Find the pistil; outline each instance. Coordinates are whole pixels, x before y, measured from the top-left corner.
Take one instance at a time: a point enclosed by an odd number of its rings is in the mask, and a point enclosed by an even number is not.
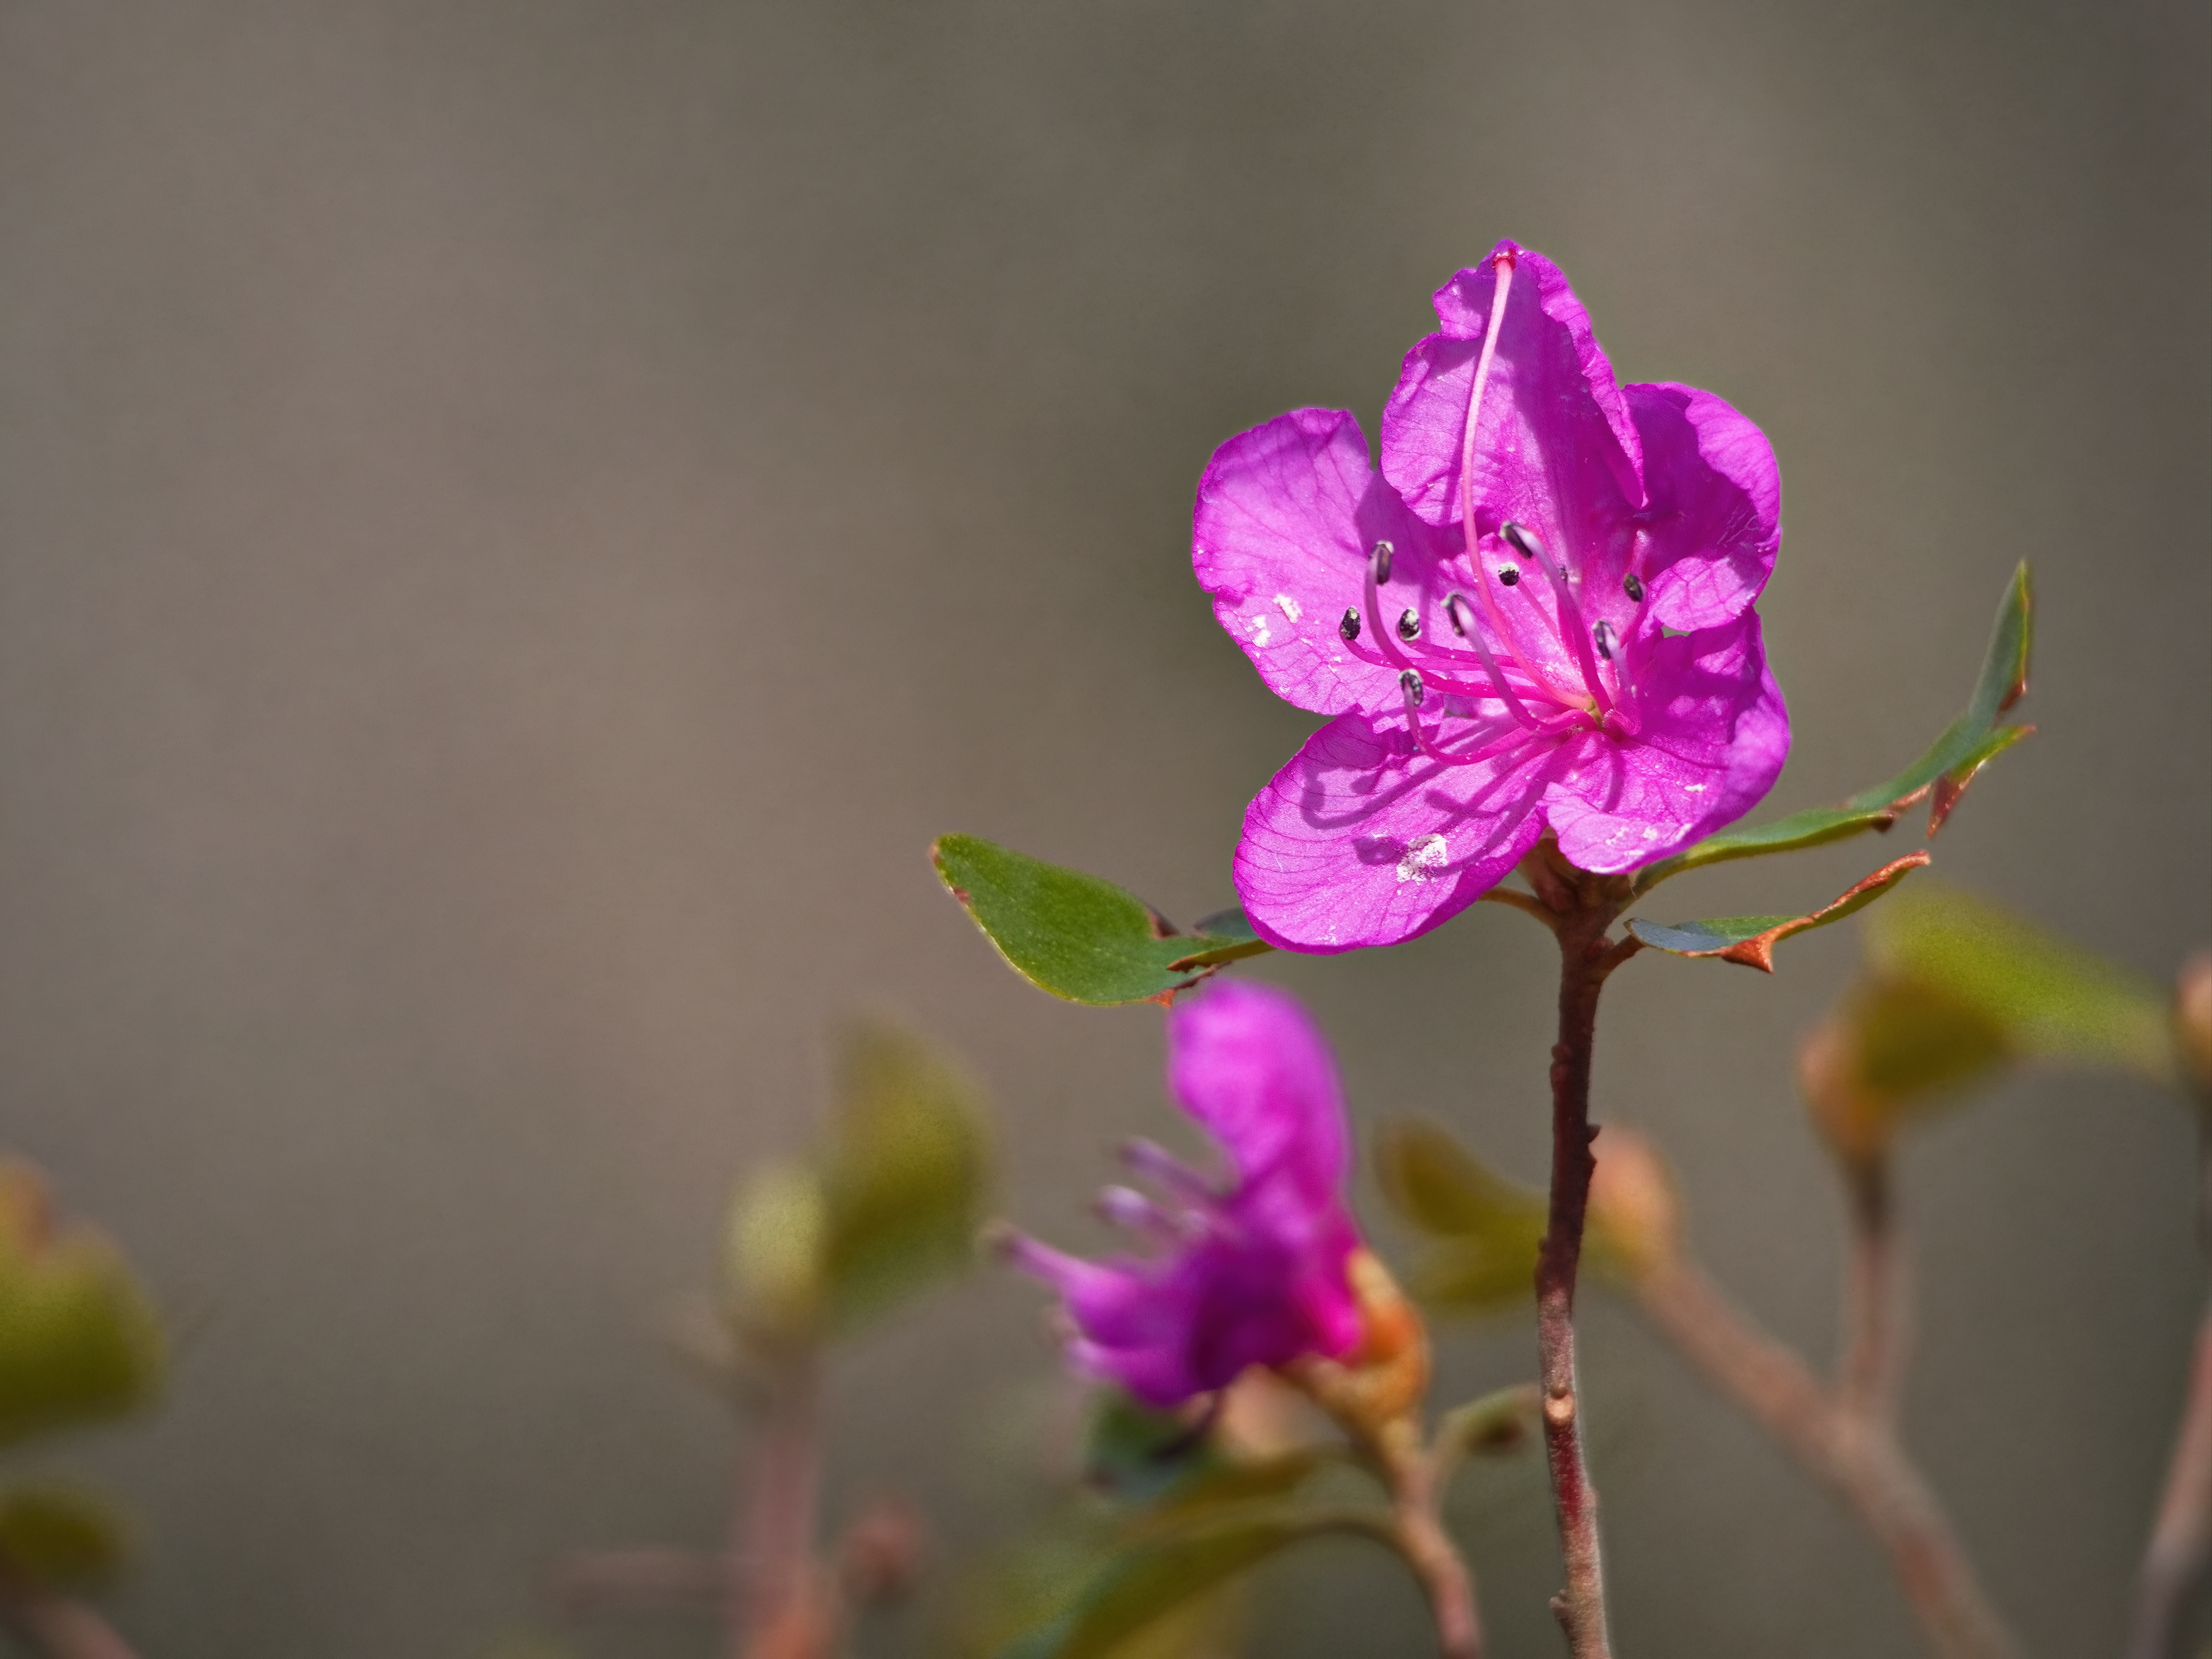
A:
[[[1500,536],[1543,572],[1553,590],[1558,612],[1557,630],[1573,657],[1601,715],[1610,711],[1613,702],[1601,678],[1592,651],[1591,633],[1572,594],[1566,574],[1533,533],[1516,523],[1509,521],[1501,527]]]

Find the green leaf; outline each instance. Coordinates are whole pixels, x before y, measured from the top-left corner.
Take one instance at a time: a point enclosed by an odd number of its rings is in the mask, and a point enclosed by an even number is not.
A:
[[[2165,1085],[2177,1076],[2168,993],[2150,978],[2037,928],[2016,916],[1953,890],[1923,889],[1887,908],[1870,922],[1865,941],[1869,961],[1878,975],[1906,986],[1929,988],[1999,1033],[2007,1048],[2025,1058],[2051,1058],[2122,1070]]]
[[[833,1325],[865,1316],[970,1263],[988,1193],[991,1150],[980,1090],[950,1058],[916,1036],[889,1024],[857,1024],[846,1033],[838,1069],[838,1115],[832,1148],[820,1172],[823,1208],[822,1249],[827,1309]]]
[[[1443,1414],[1434,1438],[1437,1449],[1458,1455],[1493,1455],[1513,1452],[1527,1443],[1540,1422],[1540,1391],[1534,1384],[1522,1383],[1501,1389],[1467,1402]]]
[[[1062,999],[1093,1006],[1114,1006],[1149,1000],[1164,1003],[1224,963],[1268,951],[1239,910],[1207,920],[1218,931],[1184,935],[1129,892],[1095,877],[1043,862],[975,836],[948,834],[933,845],[932,858],[941,880],[1016,970],[1036,986]]]
[[[11,1574],[46,1589],[74,1590],[94,1587],[113,1579],[130,1553],[130,1528],[123,1516],[102,1498],[74,1486],[28,1482],[0,1493],[0,1561]]]
[[[2033,641],[2033,591],[2028,568],[2024,562],[2016,568],[2002,599],[1979,677],[1966,709],[1911,767],[1892,778],[1859,792],[1839,806],[1808,808],[1768,824],[1712,836],[1648,868],[1637,880],[1638,895],[1675,874],[1729,860],[1803,849],[1870,830],[1887,830],[1915,800],[1931,796],[1929,833],[1935,836],[1982,764],[2034,730],[2025,725],[1998,726],[1997,720],[2026,690]]]
[[[101,1236],[84,1228],[56,1234],[48,1230],[42,1181],[27,1164],[0,1164],[0,1446],[38,1434],[120,1417],[149,1403],[158,1390],[164,1364],[164,1344],[150,1303],[118,1251]]]
[[[1176,1481],[1158,1500],[1131,1519],[1127,1534],[1134,1539],[1186,1530],[1255,1505],[1287,1499],[1331,1459],[1327,1449],[1310,1446],[1259,1459],[1216,1460]]]
[[[1668,925],[1633,919],[1626,930],[1642,945],[1684,957],[1719,958],[1772,972],[1772,950],[1783,939],[1837,921],[1874,902],[1929,860],[1925,851],[1917,851],[1876,871],[1821,909],[1797,916],[1766,915],[1706,919]]]
[[[766,1166],[750,1174],[733,1198],[728,1210],[726,1249],[726,1273],[748,1328],[794,1334],[811,1330],[822,1314],[826,1292],[824,1249],[828,1224],[827,1204],[819,1174],[808,1164],[787,1163]],[[699,1340],[693,1345],[703,1352],[707,1344]]]
[[[1801,1046],[1797,1073],[1817,1129],[1849,1165],[1872,1167],[1885,1155],[1899,1126],[1911,1115],[1925,1112],[2001,1066],[2010,1055],[2003,1030],[1936,985],[1876,975],[1862,979]]]
[[[1384,1125],[1376,1141],[1378,1174],[1386,1196],[1399,1213],[1436,1242],[1417,1263],[1412,1277],[1413,1291],[1424,1302],[1466,1312],[1490,1312],[1523,1302],[1532,1295],[1536,1255],[1548,1216],[1544,1195],[1505,1180],[1486,1168],[1443,1130],[1427,1123],[1403,1121]]]
[[[1189,1478],[1216,1467],[1221,1461],[1206,1425],[1193,1423],[1182,1414],[1148,1407],[1117,1389],[1100,1389],[1093,1397],[1085,1457],[1085,1477],[1091,1486],[1121,1501],[1140,1504],[1151,1503]]]
[[[1205,1525],[1158,1536],[1118,1554],[1088,1587],[1075,1607],[1035,1647],[1020,1649],[1024,1659],[1105,1659],[1158,1621],[1241,1575],[1288,1546],[1324,1533],[1348,1529],[1341,1513],[1262,1505]],[[1387,1517],[1376,1516],[1375,1525],[1387,1527]]]

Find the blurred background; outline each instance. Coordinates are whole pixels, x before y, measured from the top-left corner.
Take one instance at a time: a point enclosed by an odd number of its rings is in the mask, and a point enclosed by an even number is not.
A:
[[[1036,4],[1006,3],[29,3],[0,14],[0,1134],[123,1239],[186,1338],[163,1410],[64,1449],[137,1507],[145,1554],[118,1622],[172,1659],[473,1654],[543,1622],[537,1583],[568,1546],[721,1535],[736,1436],[653,1335],[669,1296],[712,1279],[730,1182],[813,1129],[826,1021],[856,1003],[898,1008],[962,1050],[994,1091],[1018,1219],[1077,1246],[1114,1138],[1168,1132],[1157,1012],[1077,1010],[1017,981],[933,879],[926,845],[957,828],[1109,876],[1185,920],[1224,905],[1242,807],[1307,731],[1215,629],[1187,562],[1191,490],[1214,444],[1293,404],[1377,411],[1442,281],[1509,234],[1566,268],[1622,375],[1712,387],[1765,428],[1784,469],[1785,544],[1763,613],[1796,738],[1770,812],[1838,797],[1905,764],[1963,704],[2005,575],[2027,556],[2041,588],[2032,741],[1990,769],[1936,847],[1937,874],[2163,978],[2212,933],[2209,12],[2201,3]],[[2200,1292],[2191,1129],[2171,1100],[2118,1080],[2024,1079],[1914,1139],[1903,1175],[1921,1282],[1906,1428],[2037,1659],[2111,1652],[2166,1453]],[[1628,1317],[1594,1299],[1587,1346],[1623,1650],[1641,1656],[1908,1653],[1917,1639],[1880,1557],[1833,1505]],[[1786,949],[1778,975],[1648,957],[1608,992],[1597,1110],[1654,1130],[1674,1157],[1708,1263],[1757,1316],[1820,1360],[1832,1350],[1841,1208],[1790,1082],[1792,1045],[1851,972],[1849,927]],[[1400,951],[1255,967],[1307,995],[1339,1044],[1358,1114],[1434,1113],[1523,1179],[1543,1173],[1550,942],[1488,907]],[[1053,1375],[1033,1287],[987,1273],[842,1355],[833,1507],[890,1483],[921,1500],[945,1560],[1001,1524],[1006,1430]],[[1423,1651],[1419,1605],[1389,1563],[1347,1553],[1340,1577],[1279,1572],[1255,1652]],[[1668,918],[1818,902],[1894,852],[1863,842],[1668,887]],[[1556,1652],[1541,1507],[1476,1553],[1500,1653]],[[1445,1336],[1452,1391],[1532,1375],[1533,1334],[1517,1320]],[[696,1632],[599,1627],[589,1654],[703,1652]]]

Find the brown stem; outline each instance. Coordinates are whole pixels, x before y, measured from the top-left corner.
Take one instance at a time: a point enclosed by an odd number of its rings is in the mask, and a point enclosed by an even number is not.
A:
[[[0,1626],[14,1634],[42,1659],[136,1659],[134,1650],[97,1611],[70,1597],[27,1584],[9,1574],[0,1577]]]
[[[1640,1306],[1656,1328],[1719,1387],[1733,1396],[1809,1470],[1847,1501],[1885,1550],[1933,1649],[1946,1659],[2011,1659],[2018,1649],[1982,1590],[1941,1506],[1883,1419],[1850,1409],[1826,1391],[1796,1352],[1756,1329],[1687,1258],[1677,1257],[1652,1268],[1638,1283]]]
[[[826,1659],[836,1639],[836,1607],[815,1550],[820,1474],[817,1364],[811,1350],[799,1347],[778,1357],[742,1503],[746,1518],[731,1552],[730,1580],[743,1589],[731,1605],[730,1659]]]
[[[1402,1437],[1387,1434],[1370,1444],[1393,1498],[1393,1543],[1418,1578],[1431,1606],[1441,1659],[1482,1659],[1484,1641],[1473,1577],[1462,1556],[1442,1525],[1439,1510],[1443,1490],[1439,1461],[1421,1452],[1408,1419],[1399,1419],[1407,1431]]]
[[[2212,1549],[2212,1306],[2209,1306],[2199,1328],[2186,1403],[2169,1467],[2167,1480],[2140,1575],[2129,1659],[2166,1659],[2186,1652],[2186,1614],[2203,1583]]]
[[[1609,1659],[1611,1650],[1604,1595],[1597,1495],[1588,1470],[1582,1440],[1573,1321],[1575,1297],[1591,1179],[1595,1170],[1589,1100],[1596,1011],[1603,981],[1619,959],[1605,934],[1626,894],[1620,879],[1590,877],[1566,865],[1547,842],[1528,866],[1535,889],[1553,910],[1562,954],[1559,1040],[1553,1052],[1553,1141],[1548,1219],[1536,1270],[1542,1417],[1565,1576],[1565,1588],[1552,1603],[1574,1659]]]
[[[1908,1334],[1908,1283],[1897,1238],[1887,1158],[1881,1156],[1848,1168],[1850,1229],[1844,1352],[1839,1370],[1838,1391],[1842,1407],[1888,1425],[1894,1424]]]

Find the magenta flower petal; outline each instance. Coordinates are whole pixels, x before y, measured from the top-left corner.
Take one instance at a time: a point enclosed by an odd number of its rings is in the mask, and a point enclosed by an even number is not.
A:
[[[1644,705],[1643,729],[1632,742],[1612,742],[1596,733],[1585,734],[1544,802],[1544,814],[1569,862],[1602,874],[1631,870],[1664,857],[1735,818],[1766,793],[1782,769],[1789,750],[1789,724],[1779,690],[1767,672],[1756,617],[1747,614],[1731,624],[1656,641],[1638,671],[1666,696]]]
[[[1610,544],[1611,563],[1620,567],[1640,499],[1641,438],[1583,309],[1560,272],[1541,256],[1506,243],[1492,252],[1514,252],[1517,268],[1477,430],[1475,492],[1480,531],[1511,520],[1527,526],[1553,546],[1585,547],[1595,536]],[[1441,329],[1411,351],[1382,419],[1382,471],[1417,515],[1438,528],[1459,522],[1462,451],[1471,383],[1497,286],[1496,270],[1488,260],[1478,269],[1461,271],[1435,295]]]
[[[1348,1134],[1334,1060],[1318,1032],[1288,994],[1262,987],[1228,983],[1176,1007],[1169,1022],[1170,1084],[1186,1109],[1223,1144],[1237,1175],[1224,1188],[1211,1188],[1154,1150],[1139,1166],[1169,1176],[1164,1200],[1149,1206],[1121,1188],[1108,1212],[1132,1221],[1159,1253],[1086,1261],[1017,1235],[1007,1244],[1013,1263],[1057,1288],[1076,1333],[1066,1349],[1071,1364],[1162,1407],[1224,1387],[1251,1364],[1281,1364],[1310,1353],[1340,1358],[1358,1342],[1362,1323],[1347,1266],[1359,1236],[1340,1193],[1349,1164]]]
[[[1669,629],[1687,631],[1728,623],[1754,603],[1771,572],[1780,540],[1778,468],[1764,433],[1714,394],[1684,386],[1631,385],[1626,393],[1644,443],[1647,506],[1639,517],[1644,537],[1639,563],[1655,618]]]
[[[1300,409],[1231,440],[1218,450],[1199,487],[1194,521],[1194,565],[1202,587],[1213,598],[1216,617],[1249,656],[1269,689],[1284,700],[1318,714],[1338,714],[1395,696],[1392,668],[1375,644],[1376,629],[1412,604],[1431,627],[1444,596],[1435,578],[1443,550],[1456,546],[1415,518],[1370,467],[1365,440],[1354,416],[1340,411]],[[1370,620],[1357,640],[1345,638],[1341,618],[1363,608],[1368,556],[1378,541],[1394,545],[1394,608],[1387,617]]]
[[[1504,242],[1480,269],[1462,272],[1436,296],[1440,330],[1414,347],[1383,415],[1381,476],[1368,472],[1358,429],[1347,416],[1301,410],[1223,446],[1205,475],[1194,524],[1194,566],[1221,618],[1279,696],[1335,716],[1252,802],[1237,860],[1237,887],[1261,934],[1285,948],[1330,951],[1394,943],[1432,927],[1485,892],[1549,829],[1579,866],[1607,872],[1638,868],[1734,820],[1765,794],[1788,752],[1787,713],[1765,665],[1754,606],[1779,548],[1779,478],[1770,447],[1756,427],[1712,394],[1672,384],[1620,386],[1565,276],[1541,256]]]
[[[1249,916],[1261,936],[1282,948],[1325,953],[1399,942],[1437,927],[1501,879],[1538,841],[1545,823],[1536,810],[1553,772],[1551,753],[1534,745],[1516,746],[1487,763],[1456,767],[1438,763],[1413,748],[1403,721],[1377,723],[1353,714],[1340,717],[1316,732],[1249,805],[1235,863],[1236,884]]]
[[[1333,1057],[1320,1033],[1289,993],[1245,981],[1218,982],[1205,997],[1181,1001],[1170,1013],[1168,1086],[1181,1105],[1227,1152],[1243,1185],[1253,1187],[1279,1173],[1290,1179],[1304,1196],[1327,1197],[1344,1183],[1350,1161],[1342,1095]]]

